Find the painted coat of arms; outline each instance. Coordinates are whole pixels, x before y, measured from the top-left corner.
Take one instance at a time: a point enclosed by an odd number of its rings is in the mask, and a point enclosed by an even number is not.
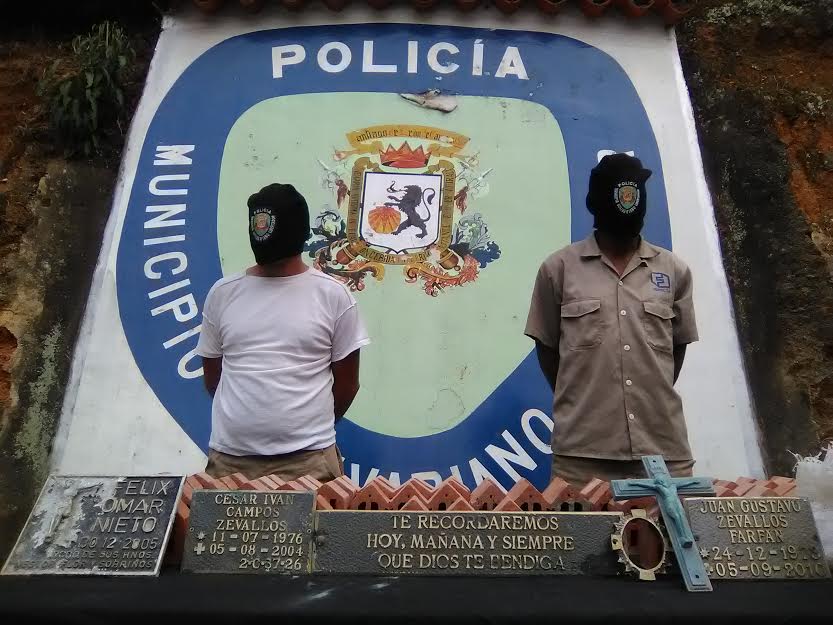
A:
[[[444,290],[474,281],[482,269],[500,256],[500,247],[491,239],[483,215],[477,212],[465,214],[470,202],[488,193],[487,175],[493,170],[480,171],[479,155],[463,153],[470,139],[455,132],[425,126],[387,125],[367,128],[347,133],[349,148],[335,151],[328,160],[317,160],[323,169],[322,184],[333,192],[333,205],[325,205],[313,224],[313,237],[306,248],[316,268],[342,281],[352,290],[364,290],[367,275],[380,281],[385,277],[385,265],[402,265],[405,281],[411,284],[421,281],[424,292],[435,297]]]

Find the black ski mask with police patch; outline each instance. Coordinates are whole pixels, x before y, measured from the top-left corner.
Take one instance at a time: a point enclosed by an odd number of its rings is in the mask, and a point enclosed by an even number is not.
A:
[[[639,235],[643,227],[647,206],[646,182],[653,172],[643,167],[639,159],[625,154],[620,153],[605,156],[591,172],[586,203],[588,209],[594,217],[594,228],[620,239],[631,239]]]
[[[309,213],[307,204],[304,198],[292,185],[275,183],[265,187],[248,199],[249,217],[249,240],[257,263],[262,265],[300,254],[310,234]]]

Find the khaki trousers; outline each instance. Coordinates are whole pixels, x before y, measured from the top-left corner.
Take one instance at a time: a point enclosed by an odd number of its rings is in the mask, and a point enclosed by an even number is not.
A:
[[[249,480],[268,475],[276,475],[285,481],[308,475],[322,482],[329,481],[343,475],[343,465],[340,452],[335,444],[319,450],[306,450],[274,456],[234,456],[210,449],[205,472],[215,478],[225,477],[234,473],[243,473]]]
[[[646,477],[643,465],[641,460],[625,461],[554,455],[552,467],[552,478],[560,477],[572,485],[577,486],[583,486],[594,478],[606,481],[617,479],[642,478]],[[666,465],[672,477],[691,477],[694,460],[686,460],[684,461],[666,461]]]

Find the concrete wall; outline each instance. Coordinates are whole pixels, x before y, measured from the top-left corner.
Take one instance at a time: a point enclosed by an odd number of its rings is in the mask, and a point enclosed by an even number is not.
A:
[[[532,17],[475,17],[440,11],[419,17],[404,9],[379,15],[359,8],[341,13],[270,14],[213,20],[187,13],[167,20],[124,155],[123,170],[78,346],[53,460],[54,470],[76,473],[187,472],[201,469],[210,426],[210,407],[194,352],[204,296],[214,280],[251,262],[245,234],[245,197],[269,181],[290,179],[305,193],[320,227],[310,246],[310,260],[353,286],[375,343],[363,351],[362,392],[338,432],[348,471],[359,482],[376,473],[433,478],[456,474],[470,485],[489,474],[507,486],[521,475],[542,484],[548,472],[549,396],[522,329],[536,267],[550,251],[586,236],[592,223],[583,205],[587,173],[605,150],[634,151],[653,171],[646,237],[677,252],[692,268],[701,341],[691,347],[678,388],[682,394],[698,473],[730,477],[763,472],[713,218],[673,34],[652,23],[635,25],[616,19],[593,22],[567,14],[546,27]],[[353,174],[361,157],[382,162],[373,138],[395,148],[443,145],[443,155],[408,173],[442,173],[446,200],[436,213],[437,246],[423,254],[400,255],[380,238],[374,254],[351,247],[351,209],[358,225],[364,216]],[[400,96],[434,88],[451,95],[455,110],[446,113],[416,105]],[[449,250],[456,254],[458,270],[442,264]]]

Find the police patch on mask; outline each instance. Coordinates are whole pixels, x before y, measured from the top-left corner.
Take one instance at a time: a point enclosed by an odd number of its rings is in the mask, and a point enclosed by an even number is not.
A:
[[[262,242],[268,240],[274,232],[276,225],[276,218],[270,207],[261,208],[255,209],[251,217],[250,224],[250,229],[253,239],[258,242]]]
[[[639,205],[640,193],[636,182],[630,181],[624,181],[617,184],[614,190],[614,201],[619,211],[624,214],[632,214]]]

